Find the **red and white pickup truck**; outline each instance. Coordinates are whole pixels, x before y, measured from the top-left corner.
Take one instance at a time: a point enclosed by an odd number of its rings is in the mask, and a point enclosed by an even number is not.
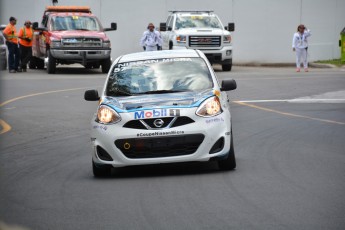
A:
[[[46,65],[48,74],[55,73],[57,64],[68,64],[79,63],[88,68],[97,68],[102,67],[102,72],[107,73],[111,65],[111,43],[105,32],[117,29],[117,23],[111,23],[111,28],[103,28],[100,22],[96,16],[92,14],[89,7],[77,6],[48,6],[44,12],[42,21],[39,28],[38,22],[33,23],[33,29],[35,30],[33,42],[33,56],[28,68],[35,69],[33,68],[43,69]]]

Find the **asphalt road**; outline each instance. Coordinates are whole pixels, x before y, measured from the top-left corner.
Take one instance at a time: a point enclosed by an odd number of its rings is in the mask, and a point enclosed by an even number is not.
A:
[[[84,90],[93,88],[101,89],[106,76],[98,70],[87,71],[81,68],[59,69],[55,75],[48,75],[43,70],[30,70],[26,73],[11,74],[0,72],[1,95],[0,134],[1,147],[0,160],[0,221],[10,225],[18,225],[32,230],[63,229],[255,229],[344,229],[345,223],[345,69],[312,69],[307,73],[295,73],[293,68],[273,68],[234,67],[232,72],[217,71],[219,78],[234,78],[238,84],[238,90],[229,93],[232,103],[233,127],[237,169],[230,172],[219,172],[215,162],[143,166],[118,169],[111,178],[94,179],[91,169],[91,148],[89,133],[89,122],[98,102],[87,102],[83,100]]]

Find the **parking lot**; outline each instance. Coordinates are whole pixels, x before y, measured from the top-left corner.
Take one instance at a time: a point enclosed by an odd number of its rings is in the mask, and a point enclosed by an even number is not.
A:
[[[309,73],[296,73],[294,67],[246,67],[234,66],[232,72],[222,72],[219,66],[214,67],[220,79],[234,78],[239,88],[228,93],[231,100],[235,152],[237,159],[237,169],[229,172],[219,172],[215,162],[138,166],[117,169],[112,178],[98,179],[92,177],[89,126],[92,115],[96,110],[97,102],[86,102],[83,98],[85,89],[102,89],[106,75],[99,70],[89,70],[75,66],[71,68],[58,67],[56,74],[47,75],[45,70],[30,70],[26,73],[9,74],[7,70],[0,72],[1,99],[0,104],[0,139],[1,143],[0,166],[0,222],[19,225],[31,229],[266,229],[343,229],[345,222],[343,216],[345,204],[344,192],[345,188],[345,68],[311,68]]]

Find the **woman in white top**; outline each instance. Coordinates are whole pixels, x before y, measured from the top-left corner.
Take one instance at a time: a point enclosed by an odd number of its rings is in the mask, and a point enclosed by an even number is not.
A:
[[[310,30],[309,30],[302,24],[298,26],[297,31],[293,36],[292,47],[294,52],[295,50],[296,54],[296,71],[300,73],[301,59],[303,59],[303,64],[305,72],[308,72],[308,66],[307,55],[308,43],[307,38],[311,35]]]
[[[146,31],[144,32],[142,37],[140,40],[140,44],[144,49],[146,51],[152,51],[161,50],[162,44],[162,39],[160,33],[157,31],[152,23],[149,23],[149,24]]]

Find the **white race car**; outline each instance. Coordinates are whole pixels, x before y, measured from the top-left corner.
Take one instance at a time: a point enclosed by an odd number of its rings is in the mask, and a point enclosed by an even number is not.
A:
[[[199,161],[217,160],[220,170],[233,170],[236,166],[233,143],[231,117],[227,91],[236,89],[236,82],[232,79],[219,81],[206,57],[200,50],[170,50],[136,53],[130,54],[118,57],[114,62],[109,72],[102,92],[100,97],[97,90],[86,90],[84,97],[86,101],[100,101],[91,123],[91,139],[93,147],[92,164],[94,176],[99,177],[111,175],[111,168],[136,165]]]

